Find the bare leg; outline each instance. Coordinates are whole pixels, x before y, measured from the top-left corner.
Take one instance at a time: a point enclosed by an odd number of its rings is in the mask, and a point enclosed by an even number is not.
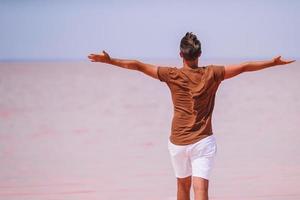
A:
[[[194,195],[194,199],[197,200],[208,200],[208,189],[209,181],[206,179],[199,177],[197,177],[193,176],[193,183]]]
[[[177,200],[190,200],[190,196],[191,180],[191,176],[187,176],[189,177],[181,178],[177,178]]]

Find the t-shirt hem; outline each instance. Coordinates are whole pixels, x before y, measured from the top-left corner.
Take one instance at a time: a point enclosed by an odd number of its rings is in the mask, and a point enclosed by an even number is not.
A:
[[[214,134],[212,133],[210,134],[200,135],[202,136],[198,138],[189,142],[179,142],[179,143],[174,141],[172,138],[172,136],[169,137],[169,140],[172,144],[182,146],[188,145],[196,143],[205,138]]]

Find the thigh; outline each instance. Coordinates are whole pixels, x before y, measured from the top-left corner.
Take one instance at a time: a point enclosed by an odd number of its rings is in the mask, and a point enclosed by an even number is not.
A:
[[[173,169],[176,177],[179,178],[184,178],[192,175],[192,170],[191,161],[188,154],[186,146],[176,145],[172,144],[169,140],[168,144],[168,148],[170,156]]]
[[[212,170],[217,150],[217,146],[216,141],[214,137],[210,137],[210,138],[206,140],[205,139],[203,143],[200,142],[195,144],[191,149],[190,155],[191,155],[192,175],[198,177],[200,177],[204,179],[209,180],[210,175]]]

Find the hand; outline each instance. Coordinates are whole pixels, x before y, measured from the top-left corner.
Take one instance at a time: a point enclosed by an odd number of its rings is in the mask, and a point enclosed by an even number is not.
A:
[[[111,59],[108,53],[103,50],[101,54],[91,54],[87,57],[89,58],[91,62],[99,62],[108,63]]]
[[[275,65],[281,65],[288,64],[294,62],[295,62],[295,60],[285,61],[281,59],[281,56],[278,56],[272,59],[272,60]]]

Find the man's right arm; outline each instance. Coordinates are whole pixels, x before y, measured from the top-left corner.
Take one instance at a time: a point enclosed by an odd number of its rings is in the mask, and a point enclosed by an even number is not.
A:
[[[261,70],[265,68],[268,68],[273,66],[282,65],[288,64],[293,62],[296,60],[287,61],[281,60],[281,56],[279,56],[272,59],[273,60],[262,61],[258,61],[246,62],[239,64],[233,65],[229,65],[225,66],[225,72],[224,79],[228,79],[233,77],[244,72],[248,72]]]
[[[159,79],[158,74],[158,67],[154,65],[141,62],[137,60],[124,59],[112,58],[108,53],[103,50],[101,54],[91,54],[87,57],[92,61],[90,62],[100,62],[109,64],[117,66],[123,68],[133,70],[137,70],[142,72],[152,77],[152,78]]]

